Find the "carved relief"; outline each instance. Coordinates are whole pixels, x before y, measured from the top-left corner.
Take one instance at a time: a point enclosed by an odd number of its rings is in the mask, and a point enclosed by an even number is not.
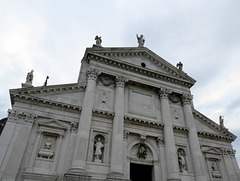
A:
[[[52,159],[54,155],[55,144],[56,142],[57,137],[55,136],[43,135],[43,137],[41,145],[39,150],[38,155],[39,158],[48,159]]]
[[[178,159],[179,165],[179,169],[181,173],[188,173],[187,163],[186,158],[186,154],[184,150],[185,149],[179,148],[177,152]]]
[[[180,109],[181,108],[171,107],[172,119],[174,123],[178,124],[183,125],[182,113]]]
[[[101,75],[100,77],[99,75],[99,80],[102,84],[102,85],[106,86],[110,86],[110,85],[114,84],[114,81],[112,77],[107,75]]]
[[[164,145],[164,138],[162,137],[157,137],[156,140],[157,145],[160,146]]]
[[[110,92],[102,91],[100,89],[98,99],[98,106],[104,109],[109,109],[110,107],[110,102],[111,94]]]
[[[222,177],[222,176],[218,168],[217,160],[210,160],[211,172],[212,178],[217,179],[221,179]]]
[[[179,103],[181,100],[179,96],[173,93],[169,95],[169,100],[173,103]]]
[[[9,109],[8,112],[8,118],[12,119],[13,120],[22,121],[28,123],[34,123],[34,122],[37,118],[39,116],[23,112],[17,112],[19,111]]]
[[[223,148],[223,146],[220,150],[222,155],[231,156],[235,156],[236,152],[237,151],[231,148]]]

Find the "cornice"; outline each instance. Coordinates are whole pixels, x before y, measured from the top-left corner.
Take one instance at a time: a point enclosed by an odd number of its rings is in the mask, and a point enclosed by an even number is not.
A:
[[[197,110],[193,109],[193,115],[199,118],[205,123],[212,128],[217,131],[219,131],[225,135],[225,137],[230,138],[233,140],[235,140],[237,138],[234,134],[230,132],[226,129],[222,129],[219,125],[205,116],[199,112]]]
[[[224,136],[212,133],[200,131],[197,132],[199,136],[205,136],[211,138],[224,139],[225,140],[234,141],[234,138],[230,136]]]
[[[182,76],[171,70],[173,73],[173,75],[172,76],[164,73],[152,70],[138,66],[125,62],[123,62],[113,58],[106,57],[102,55],[90,52],[89,52],[85,59],[89,62],[91,60],[99,61],[99,62],[116,67],[120,68],[124,70],[129,71],[142,75],[157,79],[173,83],[190,88],[194,85],[195,81],[190,80],[192,81],[187,80],[184,76]],[[169,69],[169,68],[164,65],[161,66],[163,66]]]
[[[45,99],[37,97],[21,94],[12,94],[11,97],[13,99],[17,98],[19,99],[26,100],[28,101],[41,103],[57,107],[69,109],[80,111],[82,110],[82,107],[69,104],[65,103],[63,103],[55,101]]]
[[[124,119],[137,122],[142,123],[147,125],[151,125],[161,127],[165,126],[164,125],[163,123],[155,122],[150,120],[142,119],[134,117],[127,115],[126,116],[125,114]]]
[[[187,132],[190,130],[186,127],[184,127],[175,125],[174,124],[173,129]]]
[[[100,114],[114,117],[115,113],[109,111],[97,109],[93,109],[92,111],[93,113],[97,113]]]
[[[34,94],[38,93],[55,92],[59,92],[72,90],[83,89],[81,88],[85,89],[87,85],[83,84],[80,85],[76,83],[73,84],[64,84],[48,86],[43,86],[27,88],[11,89],[10,88],[10,93],[25,94]]]

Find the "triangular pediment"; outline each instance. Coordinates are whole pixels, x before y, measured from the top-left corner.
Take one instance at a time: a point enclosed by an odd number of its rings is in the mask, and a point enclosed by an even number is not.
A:
[[[207,154],[216,155],[221,155],[221,151],[217,148],[211,147],[209,148],[207,148],[203,149],[203,153]]]
[[[64,124],[57,120],[53,119],[49,120],[40,122],[39,123],[40,126],[45,127],[57,129],[61,129],[65,130],[69,128],[68,127],[64,125]]]
[[[236,136],[230,132],[225,128],[223,128],[219,125],[196,110],[193,110],[193,113],[197,130],[199,134],[203,135],[208,136],[214,137],[218,139],[225,139],[230,140],[232,141],[236,139]]]
[[[36,101],[45,103],[49,103],[49,104],[69,107],[70,106],[81,106],[84,93],[85,89],[85,85],[71,84],[64,84],[60,85],[47,86],[35,87],[18,89],[14,89],[10,90],[11,99],[12,105],[14,102],[16,97],[28,100]]]
[[[160,76],[164,76],[167,78],[174,78],[177,80],[181,80],[187,82],[192,86],[196,81],[181,70],[171,64],[147,48],[143,47],[145,48],[88,48],[85,55],[86,59],[88,60],[94,57],[98,57],[96,59],[103,62],[107,62],[106,59],[111,60],[112,64],[116,64],[120,63],[125,64],[124,67],[133,66],[129,68],[130,71],[134,69],[135,68],[139,68],[141,73],[141,71],[150,71],[145,75],[149,75],[153,72],[160,75]],[[109,65],[109,60],[108,63]]]

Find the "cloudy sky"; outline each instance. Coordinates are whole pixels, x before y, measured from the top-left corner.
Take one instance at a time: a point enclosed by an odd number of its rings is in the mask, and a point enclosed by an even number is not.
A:
[[[195,108],[214,121],[218,122],[219,115],[224,115],[226,126],[232,132],[239,137],[234,143],[234,147],[237,151],[237,157],[240,163],[240,93],[240,87],[240,1],[236,0],[180,0],[137,0],[123,0],[119,1],[95,0],[84,1],[78,0],[62,1],[64,0],[53,1],[43,0],[39,1],[15,0],[0,0],[0,119],[7,116],[7,109],[11,108],[9,94],[9,89],[18,88],[25,82],[27,72],[34,70],[33,86],[42,86],[47,75],[49,76],[48,85],[67,83],[76,83],[80,66],[80,62],[86,47],[91,47],[94,42],[94,37],[99,34],[102,38],[104,47],[137,47],[136,33],[144,35],[146,40],[145,46],[153,51],[174,65],[180,61],[184,64],[184,71],[197,81],[192,90]]]

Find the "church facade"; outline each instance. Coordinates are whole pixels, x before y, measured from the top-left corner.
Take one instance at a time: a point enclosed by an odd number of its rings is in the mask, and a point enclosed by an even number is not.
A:
[[[240,173],[235,156],[235,152],[231,144],[237,137],[224,127],[223,118],[218,125],[198,111],[194,107],[190,88],[194,85],[195,80],[182,71],[182,64],[180,63],[175,67],[147,48],[143,46],[144,42],[143,36],[138,37],[139,47],[106,48],[101,46],[101,37],[96,36],[96,44],[91,48],[87,48],[81,63],[81,68],[77,83],[35,87],[31,85],[33,71],[29,74],[26,82],[22,88],[10,90],[12,109],[8,109],[8,119],[0,139],[0,181],[31,181],[40,180],[53,181],[57,180],[76,181],[86,180],[93,181],[107,180],[112,181],[116,180],[176,181],[240,181]]]

